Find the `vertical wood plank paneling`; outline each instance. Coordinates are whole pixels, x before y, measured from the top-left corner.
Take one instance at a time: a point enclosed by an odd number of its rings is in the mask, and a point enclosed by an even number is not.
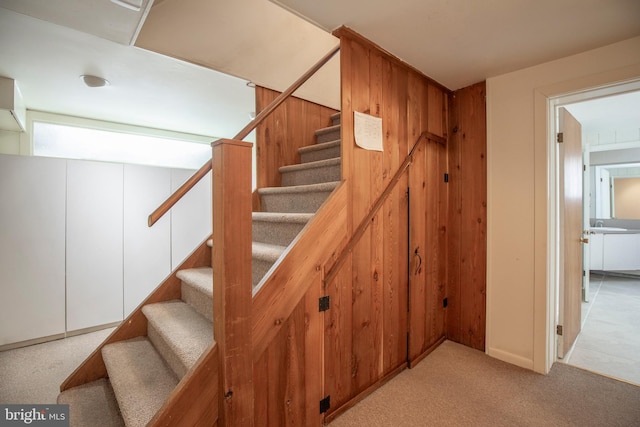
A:
[[[303,422],[299,425],[319,426],[323,424],[324,415],[319,413],[319,402],[325,396],[324,389],[323,367],[324,359],[324,331],[325,313],[320,313],[318,307],[318,301],[320,297],[324,295],[323,284],[319,279],[316,284],[312,286],[306,295],[304,302],[305,306],[304,321],[303,325],[305,333],[304,340],[304,363],[303,372],[304,376],[305,398],[304,417]]]
[[[407,329],[408,265],[407,261],[408,239],[408,202],[406,194],[408,183],[406,174],[398,184],[388,202],[383,206],[382,213],[386,238],[383,250],[384,269],[383,284],[383,306],[382,315],[384,323],[383,364],[383,374],[390,372],[406,361],[407,347]],[[407,71],[393,67],[389,61],[385,61],[383,75],[387,76],[383,84],[383,102],[382,111],[385,146],[390,148],[384,159],[383,178],[389,178],[397,170],[408,150],[406,121],[407,113]]]
[[[443,301],[446,296],[447,286],[447,268],[448,254],[447,249],[448,239],[447,228],[448,212],[447,185],[449,184],[444,182],[444,175],[447,171],[448,166],[447,161],[446,146],[438,143],[436,144],[438,171],[438,193],[437,216],[438,220],[437,227],[437,241],[439,258],[438,262],[437,281],[438,286],[437,301],[438,310],[436,314],[437,318],[436,325],[436,341],[446,335],[446,309],[443,305]]]
[[[300,163],[298,148],[314,144],[316,130],[330,125],[330,116],[338,111],[294,97],[290,97],[256,128],[257,178],[258,188],[276,186],[282,182],[278,167]],[[281,93],[257,85],[256,90],[256,111],[260,112]]]
[[[410,303],[409,360],[415,360],[422,352],[425,347],[427,319],[426,292],[426,261],[427,251],[425,239],[426,233],[426,214],[427,210],[425,193],[427,189],[426,177],[424,173],[427,169],[426,160],[426,143],[422,142],[414,152],[413,161],[409,170],[409,189],[410,247],[409,245],[410,265],[409,275],[410,281],[410,292],[409,297]],[[422,104],[425,88],[420,77],[410,74],[408,84],[408,128],[414,141],[422,133]]]
[[[383,219],[383,210],[381,209],[371,222],[370,229],[371,234],[369,263],[370,293],[370,306],[368,310],[370,314],[370,329],[372,348],[382,350],[384,338],[383,302],[383,281],[384,274],[383,253],[386,234]],[[382,56],[370,51],[369,102],[371,115],[375,117],[381,117],[383,96],[383,61]],[[384,190],[386,183],[390,178],[385,179],[384,160],[394,147],[383,137],[384,152],[374,151],[369,151],[370,173],[370,199],[371,205]],[[383,355],[382,351],[369,352],[369,377],[367,384],[371,383],[372,379],[379,378],[383,373]],[[388,125],[387,121],[383,119],[383,129],[387,129],[384,125]]]
[[[461,100],[463,110],[461,159],[465,175],[464,184],[464,196],[461,201],[462,217],[462,231],[464,238],[466,263],[461,264],[461,284],[465,285],[461,307],[463,334],[467,335],[462,343],[484,351],[485,324],[486,254],[486,126],[485,99],[485,84],[481,83],[467,88]]]
[[[364,234],[354,249],[352,258],[353,266],[352,275],[353,285],[353,322],[351,332],[353,336],[352,363],[352,388],[358,392],[364,390],[373,380],[372,372],[374,340],[371,324],[372,318],[371,308],[372,298],[371,256],[372,238],[372,231],[370,227]],[[358,147],[345,140],[345,145],[350,144],[353,148],[352,180],[353,194],[351,201],[351,217],[354,225],[359,223],[362,218],[366,215],[372,203],[371,198],[372,189],[371,176],[371,152]],[[351,47],[353,51],[352,74],[352,105],[354,111],[371,114],[370,96],[370,51],[358,43],[352,43]]]
[[[457,91],[452,99],[451,127],[457,131],[453,134],[450,152],[450,166],[457,176],[452,176],[450,207],[455,224],[451,226],[453,232],[449,237],[449,287],[452,305],[447,314],[447,333],[451,339],[480,350],[484,350],[485,335],[486,285],[486,129],[485,84],[480,83]]]
[[[409,181],[410,195],[410,254],[412,258],[410,273],[410,337],[409,360],[415,364],[445,337],[445,309],[442,304],[446,293],[447,194],[444,174],[446,170],[446,146],[441,141],[427,140],[414,155],[414,161],[410,169]],[[410,89],[412,96],[409,100],[410,107],[417,109],[417,114],[409,114],[410,128],[426,130],[436,135],[446,137],[444,115],[446,94],[439,88],[418,79],[416,88]]]
[[[445,114],[444,101],[445,96],[443,91],[432,84],[429,84],[427,90],[429,103],[428,107],[427,130],[432,133],[441,136],[445,137],[445,128],[443,127]]]
[[[269,389],[269,375],[266,374],[269,372],[268,358],[269,352],[266,350],[258,360],[254,360],[253,369],[254,399],[254,419],[256,425],[266,425],[268,419]]]
[[[352,288],[352,280],[351,257],[350,255],[334,282],[327,284],[326,294],[330,296],[331,309],[325,313],[325,330],[324,343],[325,351],[324,356],[325,364],[324,368],[325,394],[331,395],[332,408],[338,408],[350,400],[356,393],[352,385],[353,367],[353,336],[351,332],[353,325],[353,316],[352,303],[353,299]]]
[[[481,258],[484,248],[460,247],[460,239],[466,231],[458,232],[462,216],[456,203],[465,184],[452,185],[452,179],[460,170],[451,171],[460,152],[459,146],[438,140],[425,143],[416,151],[410,171],[370,223],[335,280],[327,286],[332,299],[332,309],[325,316],[325,389],[332,399],[331,418],[337,409],[347,404],[405,362],[406,355],[416,362],[441,342],[449,331],[448,320],[454,318],[461,319],[461,300],[467,297],[454,287],[461,282],[463,254],[477,252]],[[366,214],[418,136],[426,131],[449,140],[450,92],[347,29],[337,32],[341,39],[342,122],[342,159],[343,177],[349,185],[348,221],[350,234]],[[368,113],[383,119],[384,153],[377,153],[363,150],[355,146],[353,138],[353,111]],[[477,321],[477,299],[465,310]],[[450,172],[450,184],[444,184],[444,172]],[[411,188],[408,207],[404,188]],[[468,179],[478,179],[477,172],[471,171]],[[442,307],[445,296],[449,298],[449,308]],[[406,339],[408,322],[410,330],[409,343]]]
[[[462,183],[461,173],[459,131],[457,126],[459,122],[458,102],[455,94],[449,95],[450,103],[450,135],[448,147],[448,171],[450,179],[447,185],[448,191],[448,219],[447,223],[448,229],[447,291],[448,305],[446,312],[447,336],[451,341],[461,342],[460,312],[461,308],[460,270],[459,265],[461,261],[461,219],[460,194]]]

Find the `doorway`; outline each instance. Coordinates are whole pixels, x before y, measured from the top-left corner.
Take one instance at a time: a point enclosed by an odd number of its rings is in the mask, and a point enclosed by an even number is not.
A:
[[[640,369],[635,361],[640,345],[640,334],[635,326],[640,320],[640,215],[636,218],[631,214],[621,215],[626,209],[615,207],[615,178],[610,175],[632,179],[637,174],[640,182],[640,119],[634,116],[640,105],[640,94],[636,81],[635,88],[624,85],[566,96],[550,100],[556,112],[555,130],[560,130],[560,119],[564,109],[574,115],[583,126],[582,140],[583,164],[582,230],[577,232],[584,243],[584,266],[578,279],[583,279],[581,294],[582,301],[577,314],[565,311],[564,296],[570,280],[562,277],[567,255],[566,248],[559,239],[557,263],[558,273],[556,307],[556,324],[563,327],[572,320],[579,322],[580,332],[567,344],[566,336],[557,336],[557,356],[562,362],[640,385]],[[558,194],[556,220],[559,237],[565,234],[563,218],[565,214],[563,194],[564,165],[562,154],[564,147],[559,147],[556,157],[557,178],[556,189]],[[633,203],[640,204],[636,196]]]

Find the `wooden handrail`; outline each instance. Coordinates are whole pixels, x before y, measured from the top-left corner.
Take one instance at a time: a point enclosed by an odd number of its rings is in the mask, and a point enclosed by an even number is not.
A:
[[[367,215],[362,220],[346,245],[337,257],[335,262],[328,271],[323,279],[325,285],[331,283],[338,273],[341,267],[346,260],[348,255],[359,241],[369,225],[390,194],[401,177],[413,160],[413,154],[419,143],[423,140],[434,140],[440,142],[443,138],[426,131],[424,131],[419,136],[401,165],[396,172],[384,190],[377,199]]]
[[[340,49],[339,44],[333,48],[322,58],[288,88],[277,97],[237,134],[231,139],[241,141],[245,138],[275,110],[279,106],[332,58]],[[211,158],[183,184],[173,193],[153,212],[148,216],[148,226],[151,227],[208,173],[212,169]]]

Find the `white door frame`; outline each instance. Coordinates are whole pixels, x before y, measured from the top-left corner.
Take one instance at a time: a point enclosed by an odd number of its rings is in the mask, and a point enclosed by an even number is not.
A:
[[[559,221],[557,199],[559,184],[557,178],[559,165],[555,138],[556,132],[556,107],[585,100],[631,91],[640,90],[640,67],[630,67],[621,70],[617,70],[536,88],[534,92],[534,127],[535,199],[534,228],[537,236],[541,236],[535,243],[534,279],[534,305],[546,308],[542,311],[535,310],[533,369],[538,372],[548,373],[557,358],[556,338],[557,310],[559,288],[558,263]]]

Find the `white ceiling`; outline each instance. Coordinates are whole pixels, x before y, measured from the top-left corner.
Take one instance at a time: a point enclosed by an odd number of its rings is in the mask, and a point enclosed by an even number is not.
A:
[[[122,44],[84,32],[0,8],[0,75],[16,80],[28,109],[215,137],[232,137],[249,122],[249,113],[254,111],[254,90],[246,86],[245,80],[132,46]],[[98,7],[75,16],[75,23],[87,20],[104,22],[104,26],[113,26]],[[93,74],[106,78],[110,83],[108,87],[90,89],[83,85],[80,74]],[[29,13],[51,19],[48,8],[38,8],[52,0],[35,2]],[[127,10],[114,5],[108,0],[92,0],[108,8],[114,7]],[[136,31],[134,21],[126,32]],[[0,1],[0,7],[15,2]],[[61,5],[69,0],[55,0]]]
[[[640,35],[640,0],[486,0],[482,1],[454,0],[360,0],[340,1],[283,0],[278,2],[308,17],[304,21],[268,0],[154,0],[125,0],[142,4],[139,12],[120,7],[108,0],[0,0],[0,75],[17,80],[27,108],[218,137],[231,137],[247,123],[248,115],[254,108],[254,95],[246,80],[281,91],[338,42],[327,30],[346,24],[452,90],[496,75]],[[338,59],[334,61],[297,94],[336,109],[339,105]],[[90,90],[82,85],[78,75],[87,73],[101,75],[112,83],[108,87]]]
[[[485,0],[481,1],[459,0],[322,0],[270,0],[287,8],[328,31],[346,25],[450,89],[455,90],[491,77],[581,52],[640,35],[640,0]]]
[[[575,118],[581,123],[583,133],[595,133],[602,132],[623,131],[626,133],[635,133],[637,139],[640,140],[640,91],[636,91],[617,95],[599,98],[567,105],[566,107]]]
[[[160,4],[156,0],[136,41],[137,46],[243,78],[262,86],[282,91],[286,89],[339,42],[336,37],[266,0],[163,0]],[[338,109],[340,105],[339,60],[335,57],[295,94],[295,95]]]

